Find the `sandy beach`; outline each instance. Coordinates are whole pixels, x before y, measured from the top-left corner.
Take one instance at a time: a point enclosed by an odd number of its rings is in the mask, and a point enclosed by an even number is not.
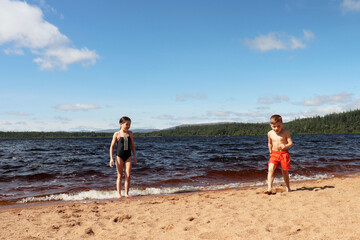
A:
[[[1,209],[0,214],[1,239],[135,239],[271,239],[360,239],[359,221],[360,217],[360,177],[338,178],[322,180],[312,182],[292,183],[293,192],[286,193],[283,186],[277,185],[275,195],[262,194],[266,187],[246,189],[235,189],[187,193],[164,196],[132,197],[126,199],[83,203],[72,203]]]

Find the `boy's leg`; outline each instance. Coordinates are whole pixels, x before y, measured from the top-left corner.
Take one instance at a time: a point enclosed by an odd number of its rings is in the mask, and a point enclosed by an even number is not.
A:
[[[121,181],[122,183],[123,168],[124,164],[120,157],[116,157],[117,176],[117,180],[116,185],[117,187],[118,197],[121,198],[121,185],[122,187]]]
[[[273,163],[269,163],[268,168],[268,178],[267,176],[268,184],[268,188],[267,192],[270,193],[271,193],[274,179],[274,173],[276,169],[276,165]]]
[[[129,188],[130,184],[130,175],[132,166],[131,157],[125,162],[125,196],[128,197]]]
[[[286,191],[289,192],[291,191],[289,181],[289,175],[288,170],[282,170],[282,174],[286,185]]]

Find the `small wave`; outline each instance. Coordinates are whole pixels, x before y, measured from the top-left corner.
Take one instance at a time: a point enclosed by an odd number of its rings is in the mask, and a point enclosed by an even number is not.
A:
[[[296,174],[290,174],[290,181],[296,181],[294,182],[303,181],[308,181],[315,180],[326,179],[335,177],[336,176],[332,174],[328,174],[327,173],[323,174],[318,174],[307,176]],[[280,181],[282,181],[282,178],[277,179]]]
[[[107,199],[116,198],[118,192],[114,191],[106,191],[88,190],[90,191],[86,191],[75,193],[67,193],[57,194],[39,197],[29,197],[22,199],[16,203],[26,203],[37,202],[58,201],[80,201],[84,200],[101,199]]]
[[[161,188],[151,187],[142,189],[136,188],[130,189],[130,195],[135,196],[140,196],[161,195],[181,193],[186,192],[190,192],[211,190],[215,190],[244,187],[261,186],[266,182],[258,182],[256,183],[235,183],[222,185],[212,186],[191,186],[175,187]],[[20,200],[16,203],[31,203],[36,202],[59,201],[76,201],[97,200],[101,200],[112,199],[117,198],[117,191],[92,190],[75,193],[66,193],[50,195],[46,196],[34,197],[28,197]],[[121,193],[124,195],[124,192]]]
[[[25,149],[25,152],[42,152],[49,151],[49,149],[39,148],[31,148],[29,149]]]
[[[130,195],[135,196],[165,195],[170,194],[174,194],[188,192],[204,191],[215,190],[250,187],[258,187],[266,185],[266,180],[263,181],[235,183],[223,184],[224,185],[201,186],[189,186],[175,187],[159,188],[155,187],[141,188],[134,188],[130,189]],[[30,203],[37,202],[60,201],[78,201],[97,200],[101,200],[112,199],[117,198],[117,191],[95,190],[90,190],[74,193],[66,193],[50,195],[46,196],[34,197],[28,197],[20,200],[16,203]],[[328,174],[321,174],[310,176],[305,176],[294,174],[290,174],[290,178],[292,182],[314,180],[330,178],[334,177],[334,175]],[[273,179],[275,184],[282,183],[283,181],[282,177]],[[124,192],[121,193],[124,195]]]

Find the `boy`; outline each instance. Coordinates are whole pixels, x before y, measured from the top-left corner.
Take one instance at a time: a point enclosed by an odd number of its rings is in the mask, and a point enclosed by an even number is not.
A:
[[[272,130],[268,132],[268,146],[270,154],[270,159],[268,163],[268,178],[267,176],[268,184],[268,189],[265,193],[269,195],[273,194],[272,189],[274,178],[274,173],[279,164],[281,165],[282,173],[284,180],[286,184],[286,191],[289,192],[291,191],[289,181],[289,175],[288,171],[290,168],[290,156],[288,150],[290,148],[294,145],[290,135],[289,131],[282,129],[283,125],[282,118],[280,115],[273,115],[270,119],[270,125]]]

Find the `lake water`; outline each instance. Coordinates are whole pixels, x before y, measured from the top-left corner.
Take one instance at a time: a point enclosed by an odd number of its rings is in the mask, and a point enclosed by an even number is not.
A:
[[[172,137],[150,138],[134,138],[137,151],[138,165],[133,166],[130,190],[130,195],[142,195],[165,194],[192,191],[258,186],[265,186],[267,173],[268,152],[266,136],[234,136],[230,137]],[[116,198],[116,169],[109,167],[109,155],[110,137],[99,139],[18,139],[0,140],[0,205],[19,204],[34,202],[88,200]],[[360,134],[338,134],[336,135],[293,135],[294,146],[289,150],[292,163],[290,173],[291,181],[298,181],[325,178],[346,175],[357,175],[360,171]],[[282,182],[281,171],[277,170],[275,182]]]

